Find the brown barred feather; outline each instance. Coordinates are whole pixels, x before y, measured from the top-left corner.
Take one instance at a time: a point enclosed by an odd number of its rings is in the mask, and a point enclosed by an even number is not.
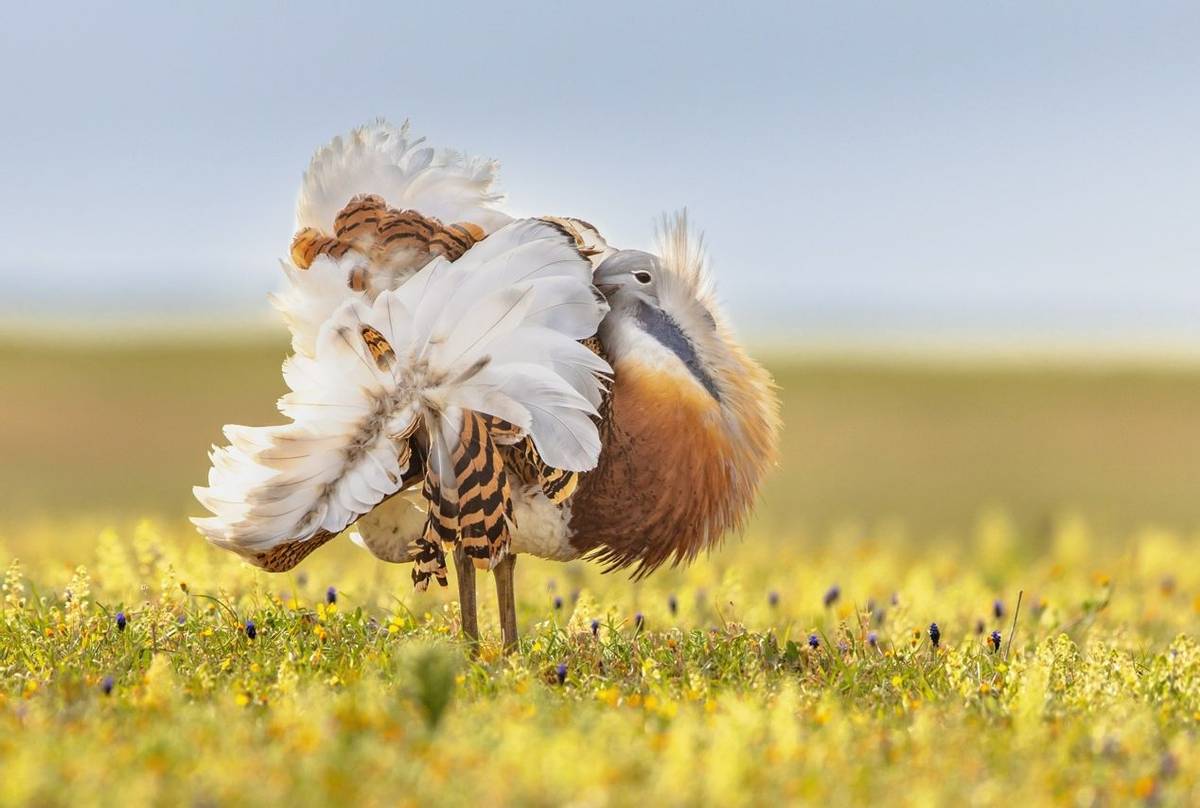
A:
[[[575,493],[580,477],[578,472],[565,471],[548,466],[538,458],[539,468],[539,483],[545,496],[555,504],[561,504],[567,500]]]
[[[292,569],[311,553],[332,539],[337,534],[321,531],[314,536],[304,541],[295,541],[273,547],[269,550],[256,554],[251,560],[255,565],[269,572],[282,572]]]
[[[508,547],[513,510],[510,487],[502,456],[483,419],[477,412],[465,411],[463,417],[463,426],[460,443],[455,453],[454,462],[459,494],[459,531],[463,548],[477,568],[486,569],[502,558]]]
[[[510,444],[517,442],[525,433],[520,428],[498,417],[485,414],[477,414],[489,434],[499,443]]]
[[[414,559],[413,579],[415,588],[423,591],[427,588],[430,578],[436,578],[441,586],[447,586],[447,572],[445,554],[443,548],[443,543],[453,543],[457,535],[458,507],[444,498],[438,477],[431,464],[426,466],[422,494],[427,504],[426,522],[422,533],[412,544],[409,555]]]
[[[444,496],[438,475],[429,463],[424,478],[423,494],[428,504],[428,514],[426,534],[444,544],[454,544],[458,534],[458,505]]]
[[[594,336],[580,340],[580,343],[599,356],[605,359],[605,354],[601,340],[596,336]]]
[[[360,244],[371,245],[376,239],[381,220],[388,210],[385,202],[380,196],[367,194],[354,197],[339,213],[334,222],[334,231],[338,239],[356,246]]]
[[[361,335],[371,356],[380,370],[387,371],[395,364],[396,354],[384,336],[377,329],[364,324],[361,329]]]
[[[452,224],[448,225],[439,225],[440,229],[433,236],[430,243],[430,252],[443,255],[447,260],[454,261],[459,258],[479,240],[473,231],[462,224]],[[474,230],[480,232],[477,226]]]
[[[381,219],[377,238],[369,252],[372,268],[376,271],[411,265],[415,269],[425,265],[431,253],[429,240],[434,231],[432,222],[414,211],[397,211],[390,208]]]
[[[291,257],[294,265],[301,269],[308,269],[319,255],[326,254],[335,259],[340,259],[352,249],[352,245],[327,236],[312,228],[304,228],[294,236],[291,247]]]
[[[536,484],[553,504],[562,504],[574,494],[581,474],[557,469],[545,463],[541,458],[533,444],[528,438],[524,438],[512,445],[504,445],[500,447],[506,468],[513,478],[524,484]]]
[[[463,231],[466,235],[474,243],[484,240],[488,234],[479,226],[471,222],[464,221],[451,224],[448,227],[457,231]]]
[[[525,447],[529,462],[535,473],[535,480],[541,488],[546,497],[556,504],[561,504],[571,497],[577,486],[580,477],[579,473],[554,468],[543,461],[531,441],[526,440]]]
[[[415,589],[425,592],[431,578],[436,578],[437,582],[443,587],[448,585],[446,560],[444,550],[431,529],[431,523],[427,520],[424,532],[410,546],[409,555],[414,564],[411,574]]]
[[[539,483],[538,467],[531,461],[530,454],[527,450],[527,439],[522,439],[514,444],[500,446],[506,469],[512,479],[524,486]]]
[[[429,240],[435,231],[434,222],[418,212],[410,210],[398,211],[391,208],[380,219],[376,244],[377,250],[390,250],[399,242],[410,242],[409,247],[427,247]]]
[[[372,274],[389,272],[385,287],[395,283],[397,274],[420,269],[431,257],[441,256],[451,261],[457,260],[476,243],[486,237],[484,230],[470,221],[445,225],[435,218],[425,216],[414,210],[397,210],[388,207],[384,199],[375,194],[357,195],[340,211],[334,222],[334,237],[307,227],[296,234],[291,245],[291,258],[296,267],[307,270],[322,253],[339,260],[353,249],[368,258],[367,264],[350,269],[347,281],[351,290],[368,292],[372,291]]]

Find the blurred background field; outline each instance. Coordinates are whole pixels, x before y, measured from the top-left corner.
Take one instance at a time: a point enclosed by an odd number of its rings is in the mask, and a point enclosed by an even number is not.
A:
[[[1036,546],[1055,518],[1067,513],[1085,514],[1101,536],[1119,536],[1149,524],[1190,532],[1200,526],[1200,367],[1183,362],[1142,363],[1131,360],[1042,360],[812,356],[774,348],[762,351],[780,386],[785,426],[780,466],[768,481],[752,531],[758,541],[783,541],[800,534],[819,536],[845,522],[901,524],[923,535],[964,534],[984,511],[1002,509]],[[222,423],[278,423],[274,402],[283,389],[278,367],[288,348],[279,333],[230,329],[157,341],[100,337],[86,342],[0,341],[0,447],[0,507],[10,533],[14,524],[71,519],[126,525],[145,516],[173,520],[198,512],[189,489],[206,478],[208,445],[220,441]]]

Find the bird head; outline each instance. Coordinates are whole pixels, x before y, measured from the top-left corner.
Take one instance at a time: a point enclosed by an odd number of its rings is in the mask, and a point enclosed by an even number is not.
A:
[[[721,314],[707,270],[702,239],[692,237],[685,212],[664,218],[659,230],[660,255],[638,250],[618,250],[603,261],[594,272],[593,282],[609,301],[611,311],[600,328],[614,366],[625,358],[634,358],[639,364],[655,366],[662,373],[690,376],[735,423],[739,415],[751,411],[763,416],[763,421],[774,423],[778,417],[759,406],[747,406],[745,399],[760,401],[769,409],[776,403],[769,375],[743,351]]]
[[[633,307],[642,302],[656,307],[660,305],[656,280],[663,270],[660,260],[651,253],[633,249],[617,251],[604,260],[596,270],[593,277],[594,285],[610,299],[610,305]]]

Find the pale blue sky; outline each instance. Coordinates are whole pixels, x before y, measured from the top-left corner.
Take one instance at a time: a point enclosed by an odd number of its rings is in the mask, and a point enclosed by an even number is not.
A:
[[[237,316],[262,309],[290,235],[294,191],[312,150],[332,135],[379,115],[410,120],[433,141],[501,159],[503,185],[517,212],[573,214],[596,222],[623,246],[648,246],[656,214],[686,204],[707,235],[721,291],[743,331],[819,335],[888,332],[953,336],[971,333],[1163,336],[1200,342],[1200,40],[1200,5],[1193,3],[741,3],[703,8],[695,3],[638,4],[394,3],[125,3],[116,10],[62,3],[8,7],[0,34],[0,221],[0,313],[102,316],[146,310]]]

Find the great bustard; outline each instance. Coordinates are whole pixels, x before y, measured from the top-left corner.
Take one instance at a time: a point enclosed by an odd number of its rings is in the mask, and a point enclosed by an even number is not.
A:
[[[288,392],[278,404],[291,423],[270,427],[226,426],[227,447],[213,447],[209,485],[195,493],[214,516],[193,520],[207,539],[270,571],[287,570],[356,521],[355,539],[382,560],[412,563],[416,586],[447,582],[445,548],[453,548],[465,635],[478,639],[474,568],[495,571],[505,648],[517,643],[513,574],[517,552],[559,560],[586,557],[642,577],[667,561],[686,562],[741,525],[776,454],[778,403],[770,377],[735,341],[716,305],[699,251],[682,216],[664,222],[660,254],[611,248],[593,225],[575,218],[513,219],[496,208],[495,164],[423,146],[407,132],[379,121],[319,149],[302,183],[285,290],[274,299],[292,331],[295,354],[283,363]]]

